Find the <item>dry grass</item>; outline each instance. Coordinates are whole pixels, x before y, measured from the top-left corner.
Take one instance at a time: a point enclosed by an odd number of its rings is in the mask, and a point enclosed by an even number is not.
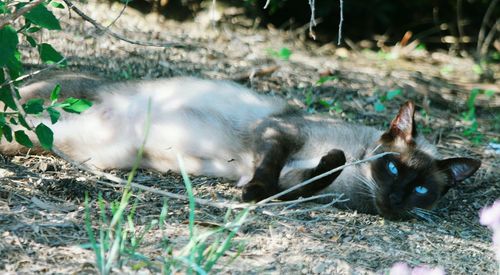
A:
[[[132,38],[146,40],[185,41],[199,46],[192,48],[149,48],[127,44],[96,33],[90,25],[81,23],[78,17],[61,17],[64,31],[43,34],[43,39],[62,51],[69,61],[70,69],[91,71],[114,78],[155,78],[164,76],[185,75],[230,79],[263,67],[280,66],[271,74],[263,75],[245,83],[257,90],[286,97],[295,103],[304,101],[307,90],[311,88],[315,97],[337,100],[342,103],[342,112],[331,114],[348,120],[383,127],[402,101],[412,99],[430,115],[424,125],[432,130],[428,138],[435,140],[443,154],[449,156],[467,155],[481,158],[484,164],[476,176],[451,191],[435,213],[433,221],[412,220],[400,222],[387,221],[379,217],[338,210],[333,208],[275,216],[257,212],[239,234],[236,241],[247,244],[243,254],[230,264],[216,266],[219,270],[236,274],[285,273],[363,274],[384,271],[397,261],[405,261],[413,265],[425,264],[442,266],[451,274],[493,274],[496,267],[490,245],[490,232],[478,224],[478,210],[500,197],[500,166],[498,156],[487,152],[484,144],[474,145],[460,134],[464,126],[459,117],[471,86],[490,87],[478,83],[478,76],[472,72],[472,61],[449,56],[443,53],[411,53],[397,59],[387,60],[352,50],[345,51],[326,46],[319,48],[309,42],[302,41],[296,33],[271,30],[256,30],[249,27],[249,19],[238,17],[229,24],[223,20],[216,29],[199,27],[196,23],[158,22],[127,10],[114,28]],[[83,221],[85,191],[95,200],[100,191],[108,202],[121,196],[118,190],[96,184],[93,176],[77,170],[61,160],[50,156],[23,156],[10,159],[1,159],[0,167],[0,271],[13,273],[95,273],[93,252],[78,245],[88,242]],[[187,202],[171,200],[166,229],[150,232],[140,252],[153,257],[161,254],[159,242],[163,237],[179,247],[186,243],[188,236]],[[216,200],[220,198],[239,200],[239,190],[224,180],[200,177],[193,180],[196,197]],[[498,90],[494,101],[480,98],[479,122],[487,138],[498,138],[498,119]],[[136,180],[142,184],[174,192],[184,193],[182,181],[178,175],[141,171]],[[163,198],[153,194],[137,194],[139,201],[136,224],[143,225],[160,214]],[[82,9],[100,22],[110,22],[113,14],[119,14],[119,6],[90,2]],[[222,222],[225,211],[208,207],[199,207],[196,213],[199,226],[209,228]],[[385,112],[374,112],[373,105],[380,92],[402,88],[403,95],[387,103]],[[279,49],[284,46],[292,50],[291,60],[285,61],[268,56],[268,49]],[[325,71],[333,74],[337,79],[317,88],[313,85]],[[38,62],[34,53],[29,59],[35,69]],[[303,204],[294,209],[314,208],[315,204]],[[118,272],[133,273],[128,265]],[[443,73],[442,67],[453,67],[451,72]],[[269,209],[270,213],[279,213],[280,207]],[[111,171],[123,177],[126,171]],[[149,272],[158,272],[156,268],[150,267]],[[237,252],[229,251],[227,259]],[[499,72],[498,65],[492,69]]]

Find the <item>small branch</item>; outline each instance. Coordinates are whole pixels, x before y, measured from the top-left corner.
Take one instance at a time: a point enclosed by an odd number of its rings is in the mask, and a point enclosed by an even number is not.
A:
[[[365,159],[356,161],[340,166],[336,168],[314,177],[300,183],[272,196],[258,202],[257,205],[261,205],[278,198],[293,191],[313,182],[324,177],[328,176],[349,166],[356,165],[374,160],[378,159],[384,156],[398,154],[394,152],[385,152]]]
[[[460,50],[462,40],[464,36],[464,32],[463,27],[461,23],[462,13],[462,1],[464,0],[457,0],[456,15],[456,21],[458,33],[458,38],[457,43]]]
[[[19,101],[18,96],[15,90],[15,88],[13,84],[13,81],[11,81],[9,71],[6,69],[8,68],[5,68],[3,69],[6,81],[9,83],[10,92],[14,102],[18,110],[17,111],[20,115],[24,117],[27,123],[28,123],[31,128],[35,128],[33,123],[29,120],[27,119],[27,115]]]
[[[340,200],[343,195],[342,194],[334,193],[327,193],[325,194],[321,194],[309,197],[301,198],[296,199],[292,201],[286,201],[274,202],[266,203],[265,206],[278,206],[287,205],[287,208],[290,208],[297,204],[310,201],[331,197],[337,197],[333,200],[337,200],[337,202],[343,202],[348,200]]]
[[[500,28],[500,19],[497,19],[497,20],[490,30],[483,43],[481,48],[480,55],[483,56],[487,54],[488,48],[491,44],[492,43],[494,38],[495,38],[496,31]]]
[[[117,17],[109,24],[105,28],[107,29],[104,31],[109,31],[109,28],[121,17],[128,6],[129,1],[133,1],[131,0],[126,0],[124,5]]]
[[[481,55],[481,49],[482,49],[486,31],[486,28],[490,18],[498,2],[498,0],[492,0],[490,3],[484,16],[478,36],[477,44],[476,49],[476,54],[478,55],[478,59]]]
[[[319,175],[296,185],[275,195],[261,201],[256,204],[242,203],[235,203],[230,201],[216,202],[207,199],[195,198],[195,202],[200,205],[204,205],[224,209],[240,209],[249,207],[252,210],[263,207],[283,205],[288,205],[300,203],[326,197],[332,196],[334,194],[321,194],[306,198],[301,198],[294,200],[284,202],[268,203],[270,201],[319,179],[327,176],[346,167],[371,161],[390,154],[398,154],[391,152],[385,152],[365,159],[346,164]],[[54,154],[60,157],[77,168],[116,183],[115,184],[100,180],[92,179],[94,182],[111,187],[118,188],[126,188],[128,182],[125,180],[110,174],[91,168],[84,164],[75,161],[54,146],[53,149]],[[142,185],[131,181],[129,187],[171,198],[185,201],[190,200],[188,196],[173,193]],[[344,200],[340,200],[342,195],[338,194],[339,198],[333,199],[337,202],[346,201]]]
[[[343,20],[344,22],[343,11],[343,0],[339,0],[340,10],[340,16],[338,32],[338,38],[337,45],[339,45],[341,44],[342,34]]]
[[[146,41],[134,40],[129,39],[124,36],[110,30],[97,22],[75,6],[71,1],[67,0],[63,0],[69,8],[79,15],[81,18],[90,23],[99,30],[107,34],[116,39],[124,41],[131,44],[139,45],[144,46],[159,47],[166,48],[175,47],[180,48],[189,47],[193,47],[193,45],[179,43],[175,42],[165,43],[158,43]]]
[[[235,81],[240,81],[251,80],[255,77],[259,77],[272,74],[273,73],[280,68],[278,67],[280,66],[272,65],[274,66],[269,66],[265,67],[257,68],[252,69],[250,72],[239,74],[230,78],[230,80]]]
[[[44,0],[34,0],[15,12],[14,13],[1,18],[0,21],[0,29],[2,29],[5,25],[10,24],[19,17],[25,14],[37,6],[44,2]]]
[[[313,27],[317,25],[315,18],[315,0],[308,0],[311,12],[311,15],[309,25],[309,34],[315,41],[316,39],[316,37],[313,30]]]
[[[271,0],[267,0],[263,8],[263,9],[267,9],[268,5],[269,5]]]
[[[57,67],[67,59],[65,58],[64,58],[57,62],[58,63],[51,64],[44,68],[36,71],[34,71],[28,74],[23,75],[13,80],[7,80],[3,83],[0,86],[0,88],[2,88],[7,85],[14,84],[12,83],[18,82],[31,77],[44,71],[52,69],[55,67]]]

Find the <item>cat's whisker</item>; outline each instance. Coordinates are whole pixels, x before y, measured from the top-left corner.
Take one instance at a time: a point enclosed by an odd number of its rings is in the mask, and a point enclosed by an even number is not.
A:
[[[435,223],[434,219],[439,219],[439,216],[434,213],[433,211],[425,209],[419,208],[414,208],[410,210],[409,209],[408,213],[417,218],[424,220],[428,222]]]
[[[371,179],[369,179],[366,177],[364,177],[359,175],[355,175],[353,176],[363,184],[361,186],[365,187],[372,197],[373,196],[377,193],[378,189],[378,187],[376,183]]]
[[[365,180],[365,179],[355,176],[355,178],[359,180],[362,184],[357,185],[359,188],[357,192],[354,192],[364,197],[375,198],[376,198],[376,193],[373,189],[370,183]]]

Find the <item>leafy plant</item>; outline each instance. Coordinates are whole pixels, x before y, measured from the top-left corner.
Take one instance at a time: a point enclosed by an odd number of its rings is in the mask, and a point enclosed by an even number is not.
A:
[[[232,242],[238,231],[246,219],[249,213],[249,207],[237,214],[233,221],[229,221],[232,212],[229,208],[226,213],[224,221],[225,225],[210,231],[201,232],[194,226],[195,220],[195,205],[194,196],[192,190],[192,185],[184,168],[182,158],[178,157],[180,169],[189,199],[189,230],[190,240],[186,246],[179,251],[179,256],[165,259],[165,269],[174,272],[184,265],[187,269],[187,274],[192,273],[193,270],[200,274],[204,274],[208,273],[225,253],[229,249],[233,246]],[[238,252],[235,257],[239,255],[243,247],[239,245]],[[208,238],[213,238],[212,242]]]
[[[484,139],[484,134],[480,132],[479,128],[479,124],[477,120],[475,103],[478,95],[483,94],[490,98],[494,96],[494,91],[488,90],[476,89],[472,89],[466,104],[468,109],[466,112],[462,113],[462,118],[468,125],[464,130],[462,134],[474,143],[477,144],[481,143]]]
[[[417,130],[419,133],[428,134],[432,133],[432,129],[429,125],[429,116],[425,110],[423,108],[420,112],[423,118],[424,123],[418,122],[417,125]]]
[[[153,229],[163,229],[167,214],[168,206],[165,200],[158,219],[152,219],[143,230],[137,230],[134,222],[138,200],[137,198],[131,206],[131,198],[133,194],[130,187],[132,181],[135,176],[141,160],[145,143],[149,132],[151,103],[149,101],[145,130],[145,136],[132,169],[128,176],[127,183],[120,200],[113,201],[108,208],[100,193],[97,201],[100,217],[96,235],[92,226],[91,207],[87,194],[85,201],[85,226],[90,243],[82,246],[93,249],[96,257],[96,266],[101,274],[109,274],[114,267],[122,267],[126,262],[135,261],[133,268],[137,270],[143,267],[153,265],[154,260],[138,252],[145,235]],[[174,255],[174,246],[166,240],[162,242],[164,253],[162,266],[165,273],[172,274],[182,270],[189,274],[195,273],[200,274],[207,274],[224,254],[229,249],[233,246],[233,239],[249,213],[249,208],[243,210],[237,214],[233,221],[228,221],[232,212],[228,210],[225,219],[225,224],[217,229],[201,232],[195,227],[195,201],[191,182],[185,171],[182,160],[179,156],[179,165],[189,199],[189,243]],[[239,246],[237,256],[241,251],[243,246]]]
[[[338,77],[333,75],[329,75],[325,76],[321,76],[319,80],[316,82],[316,86],[321,86],[326,83],[329,82],[333,81],[338,80]]]
[[[268,49],[268,54],[273,57],[287,61],[290,57],[292,54],[292,52],[289,48],[283,47],[281,49],[277,50],[272,49]]]
[[[128,187],[123,193],[121,200],[111,202],[108,208],[100,193],[97,201],[100,217],[96,234],[92,228],[91,205],[87,194],[85,200],[85,226],[90,243],[81,246],[85,248],[92,248],[95,254],[97,268],[101,274],[109,274],[113,268],[122,266],[128,262],[134,262],[133,269],[137,270],[143,267],[151,266],[155,260],[138,252],[147,233],[154,229],[163,229],[167,214],[168,204],[165,200],[158,219],[153,219],[141,230],[137,230],[135,222],[136,217],[137,198],[131,203],[132,192]],[[164,252],[163,261],[163,270],[168,274],[175,273],[181,270],[187,273],[207,274],[225,253],[234,246],[233,241],[236,234],[248,215],[250,209],[245,209],[236,215],[235,219],[230,222],[231,210],[227,212],[224,225],[216,229],[200,232],[194,225],[195,219],[194,198],[192,191],[188,191],[190,200],[189,217],[189,242],[173,256],[174,246],[164,239],[162,246]],[[190,181],[186,176],[184,180],[187,190],[192,190]],[[233,258],[237,257],[244,247],[240,244],[237,248],[237,253]]]
[[[313,88],[312,87],[306,90],[306,96],[304,102],[305,103],[307,112],[312,113],[316,112],[316,108],[326,108],[329,112],[342,113],[343,111],[342,104],[338,101],[333,99],[329,99],[319,98],[315,96],[313,92]],[[320,87],[328,82],[337,80],[339,78],[336,76],[322,76],[317,82],[316,80],[315,86]]]
[[[39,117],[45,112],[49,115],[52,124],[57,122],[60,116],[59,108],[67,112],[80,113],[91,106],[90,102],[77,99],[67,99],[62,102],[58,102],[60,88],[56,87],[52,93],[50,105],[44,106],[44,99],[31,99],[23,105],[19,104],[20,95],[18,89],[20,82],[16,80],[23,74],[22,56],[18,48],[21,42],[25,41],[38,52],[40,60],[46,64],[54,64],[65,67],[66,62],[63,56],[49,44],[38,42],[34,35],[42,29],[51,30],[61,30],[59,21],[50,10],[49,7],[62,8],[61,4],[55,1],[40,2],[32,1],[29,2],[22,2],[12,5],[0,2],[0,15],[9,16],[16,19],[6,22],[0,26],[0,99],[4,107],[0,112],[0,139],[4,137],[9,142],[15,141],[27,147],[33,147],[33,142],[25,130],[34,132],[42,147],[48,150],[52,149],[53,137],[51,129],[42,122],[33,123],[30,118],[24,115]],[[14,25],[14,20],[19,21]]]
[[[382,112],[386,110],[385,103],[385,102],[393,100],[396,97],[402,94],[402,90],[400,89],[394,89],[396,90],[391,90],[387,91],[378,97],[376,102],[374,104],[374,110],[377,112]]]

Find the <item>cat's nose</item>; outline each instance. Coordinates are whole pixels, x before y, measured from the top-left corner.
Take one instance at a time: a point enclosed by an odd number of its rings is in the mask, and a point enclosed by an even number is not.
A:
[[[402,196],[398,194],[394,193],[393,193],[389,195],[389,201],[391,205],[391,206],[396,207],[401,207],[402,205]]]

